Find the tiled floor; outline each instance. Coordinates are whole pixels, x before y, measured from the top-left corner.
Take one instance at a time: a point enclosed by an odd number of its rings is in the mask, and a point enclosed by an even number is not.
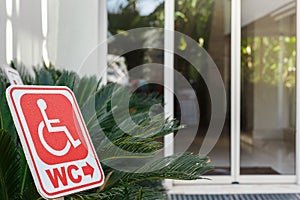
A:
[[[241,141],[241,167],[270,167],[280,174],[285,175],[295,175],[295,150],[294,139],[289,138],[275,139],[266,138],[264,139],[254,139],[250,142]],[[253,182],[253,184],[243,184],[233,185],[226,181],[226,184],[223,184],[223,176],[218,175],[217,178],[221,178],[219,183],[217,180],[212,180],[207,183],[199,182],[194,182],[197,184],[183,183],[179,183],[172,188],[169,192],[169,194],[233,194],[233,200],[238,200],[238,196],[235,194],[249,194],[257,193],[261,194],[270,193],[270,194],[283,193],[288,194],[297,193],[296,197],[290,198],[278,199],[287,200],[294,200],[295,198],[298,200],[300,191],[300,186],[293,184],[264,184],[260,185]],[[219,139],[217,143],[209,154],[213,165],[216,167],[230,167],[230,139],[229,135],[223,134]],[[179,140],[175,140],[175,151],[179,152],[184,150],[183,146],[193,140],[192,146],[188,149],[195,153],[199,153],[203,138],[194,136],[189,129],[186,129],[183,137]],[[199,200],[198,196],[192,196],[195,200]],[[247,197],[239,199],[244,200],[244,199],[253,200]],[[212,200],[219,200],[216,198],[212,198]],[[274,200],[270,198],[267,200]],[[274,182],[266,181],[272,183]]]
[[[295,148],[294,141],[290,139],[273,139],[267,138],[265,139],[253,139],[251,143],[247,142],[241,141],[241,153],[240,157],[241,161],[241,167],[268,167],[273,169],[280,174],[287,175],[291,175],[295,174]],[[230,138],[228,134],[222,134],[217,143],[212,150],[208,155],[210,156],[212,163],[215,167],[230,167]],[[180,137],[180,139],[175,139],[175,151],[180,152],[185,151],[184,147],[188,144],[192,144],[189,149],[189,151],[193,151],[195,153],[199,153],[200,148],[202,144],[203,137],[197,136],[192,132],[194,131],[191,127],[190,129],[186,128],[184,131],[184,137]]]

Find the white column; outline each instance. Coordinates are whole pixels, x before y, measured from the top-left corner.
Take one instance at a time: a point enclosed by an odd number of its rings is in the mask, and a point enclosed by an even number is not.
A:
[[[174,0],[165,0],[164,13],[165,11],[165,20],[164,49],[165,47],[164,56],[164,100],[165,106],[164,105],[165,118],[169,117],[173,118],[174,116],[174,78],[174,31],[174,22],[175,4]],[[171,156],[174,152],[174,134],[172,133],[164,137],[164,141],[165,146],[164,151],[164,156]],[[170,190],[173,184],[173,183],[170,179],[165,181],[165,187]]]
[[[13,59],[13,31],[12,20],[9,18],[7,18],[6,25],[6,63],[9,64],[10,64],[10,63]]]
[[[5,5],[7,18],[6,21],[6,60],[7,64],[11,64],[10,63],[13,59],[13,28],[12,21],[13,5],[13,1],[11,0],[7,0],[5,1],[6,3]]]
[[[101,53],[100,51],[98,62],[102,76],[102,84],[104,84],[104,86],[107,82],[107,52],[108,54],[107,45],[108,25],[107,22],[107,4],[106,0],[102,0],[100,1],[99,2],[99,42],[101,45]]]
[[[299,10],[300,12],[300,0],[297,0],[296,6],[297,4],[296,13],[296,22],[297,26],[296,35],[296,42],[297,40],[296,49],[297,54],[296,61],[296,153],[295,151],[296,157],[296,167],[295,165],[297,180],[297,184],[300,185],[300,39],[299,41],[300,35],[300,26],[298,26],[298,25],[300,21],[300,15]]]
[[[48,0],[41,0],[41,12],[42,30],[43,40],[42,51],[43,61],[45,62],[46,66],[49,66],[50,64],[50,62],[48,54],[47,44],[48,28]]]
[[[63,1],[53,0],[49,2],[52,7],[48,7],[48,26],[47,47],[49,54],[50,61],[56,66],[77,72],[82,76],[86,75],[89,76],[99,74],[99,65],[98,61],[99,59],[97,46],[99,43],[99,4],[104,1],[87,1],[83,2],[79,0],[65,0]]]
[[[241,94],[240,90],[241,86],[241,81],[240,83],[241,75],[241,57],[240,53],[241,43],[241,0],[232,0],[232,4],[231,25],[232,23],[231,32],[231,91],[231,174],[233,182],[239,182],[238,178],[240,173],[240,124]]]

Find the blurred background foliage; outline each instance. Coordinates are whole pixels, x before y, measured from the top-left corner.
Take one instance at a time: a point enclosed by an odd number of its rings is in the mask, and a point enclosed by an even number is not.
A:
[[[296,38],[292,36],[290,37],[286,36],[282,36],[264,37],[257,36],[255,37],[249,37],[242,39],[241,54],[242,77],[253,83],[256,83],[260,81],[270,85],[276,85],[280,82],[283,82],[285,87],[290,88],[295,87],[295,75],[296,69],[295,65],[296,61],[296,51],[295,47],[296,43]]]

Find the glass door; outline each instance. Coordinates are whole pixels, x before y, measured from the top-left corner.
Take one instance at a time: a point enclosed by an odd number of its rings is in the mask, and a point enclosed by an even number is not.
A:
[[[209,154],[215,169],[205,175],[212,179],[211,183],[296,183],[297,168],[296,127],[296,32],[296,0],[268,1],[251,0],[213,1],[202,0],[193,6],[199,6],[195,11],[187,6],[180,5],[175,6],[175,29],[186,34],[196,40],[210,55],[220,71],[226,89],[227,101],[227,115],[222,133],[217,143]],[[193,66],[175,54],[175,69],[182,73],[191,84],[196,94],[196,99],[199,103],[199,116],[188,114],[184,122],[188,126],[185,130],[187,141],[193,128],[197,127],[197,133],[188,150],[198,154],[210,122],[210,99],[205,84],[201,78],[193,75]],[[187,95],[184,106],[188,107],[193,110],[192,104],[194,100]],[[175,115],[178,119],[182,116],[175,97]],[[181,152],[181,141],[174,141],[175,152]],[[191,94],[184,88],[178,87],[179,83],[175,83],[175,88],[185,94]],[[195,181],[194,184],[205,183],[205,181]],[[196,22],[204,20],[200,25]],[[198,20],[195,16],[201,16]],[[180,181],[174,184],[182,184]]]
[[[113,47],[119,41],[109,40],[107,46],[107,56],[109,64],[107,71],[107,82],[115,82],[120,77],[126,77],[118,83],[126,85],[134,85],[134,89],[139,88],[138,92],[150,93],[155,92],[163,97],[162,101],[170,107],[169,111],[187,127],[182,130],[180,140],[175,140],[169,153],[173,153],[188,151],[198,154],[205,143],[212,116],[212,100],[207,83],[202,75],[195,70],[195,65],[180,55],[193,55],[201,60],[203,54],[196,55],[185,36],[177,37],[171,42],[166,32],[176,31],[192,39],[202,49],[207,53],[216,66],[226,93],[226,101],[220,102],[226,104],[227,109],[225,119],[222,123],[223,128],[215,145],[208,154],[215,168],[206,174],[212,181],[201,181],[195,183],[260,183],[264,182],[277,183],[296,183],[296,174],[299,180],[299,171],[296,157],[300,150],[296,143],[296,126],[297,122],[296,117],[296,96],[300,97],[300,87],[296,93],[296,82],[297,32],[297,12],[300,0],[180,0],[107,0],[105,6],[100,7],[99,17],[107,9],[107,24],[103,22],[99,28],[99,32],[107,26],[108,30],[102,34],[103,39],[119,33],[125,47],[130,49],[131,41],[142,41],[141,47],[124,53],[120,59],[116,59],[118,52]],[[85,49],[88,53],[91,44],[98,42],[98,32],[94,30],[97,21],[94,17],[92,22],[79,24],[94,33]],[[149,30],[145,34],[133,35],[125,40],[126,31],[142,28],[147,26]],[[164,68],[169,65],[187,81],[186,86],[170,72]],[[45,33],[35,41],[42,41],[49,37],[55,40],[65,35],[59,32],[57,36]],[[209,74],[212,66],[202,61],[200,68],[202,72]],[[49,21],[41,24],[50,30],[56,23],[56,17]],[[93,16],[98,13],[96,4],[88,4],[87,8],[93,8]],[[49,54],[55,64],[64,63],[65,59],[61,60],[59,56],[55,59]],[[137,73],[132,69],[142,65],[144,69]],[[212,74],[209,78],[212,84],[216,77]],[[184,149],[182,143],[189,143],[188,149]],[[59,6],[61,12],[62,6],[69,7],[68,3]],[[24,51],[20,51],[20,55],[27,57]],[[161,31],[152,32],[152,28],[157,28]],[[18,34],[13,44],[18,44]],[[80,51],[76,55],[85,54]],[[173,140],[173,136],[165,139]],[[7,17],[8,23],[12,17]],[[88,31],[81,34],[90,34]],[[40,26],[37,30],[44,29]],[[59,19],[65,19],[63,15]],[[48,54],[46,50],[43,56]],[[170,83],[165,87],[166,82]],[[298,106],[298,116],[300,111]],[[77,35],[81,37],[86,35]]]
[[[296,1],[271,1],[248,0],[242,1],[241,39],[241,122],[240,145],[240,176],[249,175],[249,181],[253,175],[283,176],[288,175],[295,175],[296,119],[296,9]]]
[[[175,1],[175,30],[188,36],[197,41],[199,46],[207,52],[214,62],[221,76],[226,92],[226,102],[218,102],[221,103],[226,103],[227,109],[226,116],[223,129],[217,142],[208,154],[214,167],[214,169],[206,174],[206,176],[230,176],[231,172],[231,166],[230,162],[231,158],[230,129],[230,69],[230,46],[231,39],[230,34],[231,26],[230,19],[231,5],[230,1],[224,1],[214,0],[210,1],[206,0],[190,1]],[[175,153],[183,152],[184,143],[191,141],[187,151],[195,154],[202,153],[200,149],[205,143],[212,116],[212,96],[209,91],[207,83],[204,79],[203,74],[199,74],[195,67],[184,58],[175,54],[174,63],[174,67],[176,71],[183,75],[191,87],[185,87],[182,82],[175,78],[174,85],[176,95],[174,109],[176,118],[181,119],[181,123],[187,127],[180,132],[186,136],[183,139],[175,141],[174,147]],[[189,44],[180,38],[180,41],[175,41],[175,48],[178,48],[181,52],[193,53]],[[199,67],[204,71],[210,71],[210,65],[203,65]],[[198,59],[206,60],[203,55],[199,55]],[[217,77],[211,76],[211,80]],[[216,84],[212,80],[210,84]],[[186,112],[182,112],[185,108]]]
[[[227,109],[224,125],[219,138],[213,148],[208,154],[215,169],[204,175],[212,179],[211,181],[202,181],[188,182],[193,184],[222,183],[295,183],[296,179],[296,12],[296,0],[267,1],[251,0],[180,0],[176,1],[166,0],[153,1],[150,6],[149,1],[122,1],[108,0],[108,27],[110,34],[115,34],[131,28],[144,27],[147,20],[147,26],[158,27],[177,31],[196,41],[198,46],[205,50],[215,64],[221,77],[226,93],[226,105]],[[183,36],[177,37],[175,32],[175,40],[169,44],[169,37],[157,41],[174,48],[174,52],[170,52],[156,49],[132,51],[124,55],[128,73],[136,66],[151,63],[157,63],[165,66],[169,64],[174,66],[175,75],[156,70],[150,66],[141,76],[135,77],[131,73],[129,83],[146,84],[150,77],[155,77],[165,83],[169,81],[175,95],[166,92],[167,87],[154,87],[164,98],[173,114],[186,128],[180,132],[185,136],[176,141],[178,133],[174,133],[174,144],[172,136],[164,139],[172,141],[172,148],[167,147],[170,153],[180,153],[186,151],[198,154],[204,144],[211,121],[212,115],[212,99],[207,84],[202,76],[195,70],[195,66],[181,55],[193,54],[190,44]],[[202,63],[201,70],[209,74],[210,66]],[[128,24],[125,17],[136,19],[137,24]],[[116,2],[120,3],[119,10],[114,10]],[[108,79],[113,78],[113,74],[108,71]],[[151,34],[148,43],[152,43],[154,38]],[[182,79],[176,78],[176,74],[180,74]],[[175,184],[186,184],[175,180]],[[174,14],[170,11],[174,7]],[[124,23],[118,23],[124,19]]]

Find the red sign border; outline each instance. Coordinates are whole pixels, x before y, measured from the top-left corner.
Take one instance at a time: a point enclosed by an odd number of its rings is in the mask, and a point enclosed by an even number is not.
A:
[[[27,161],[31,170],[31,172],[34,178],[34,182],[36,183],[37,189],[41,196],[48,198],[56,198],[62,196],[58,194],[66,195],[81,191],[91,189],[95,187],[89,187],[95,185],[99,186],[103,184],[104,180],[104,173],[101,166],[90,137],[88,134],[87,128],[84,121],[78,105],[75,97],[73,92],[69,88],[65,86],[20,86],[12,85],[7,89],[6,94],[8,102],[13,106],[14,113],[11,115],[17,119],[21,129],[24,138],[26,143],[25,148],[23,142],[21,142],[23,149],[27,152],[29,152],[30,156],[31,162]],[[47,192],[44,187],[41,180],[34,158],[32,151],[29,147],[28,140],[25,133],[24,128],[21,122],[19,114],[17,110],[15,102],[12,96],[13,91],[18,90],[25,90],[23,89],[32,90],[42,90],[40,91],[51,90],[66,91],[71,94],[72,97],[75,104],[74,105],[79,115],[80,119],[78,119],[83,125],[84,129],[84,133],[86,138],[88,138],[88,141],[86,141],[90,146],[92,150],[95,159],[101,175],[101,180],[82,185],[74,187],[51,193]],[[31,165],[31,163],[33,164],[33,170]],[[27,155],[26,158],[27,160]],[[37,176],[37,181],[36,179]]]

